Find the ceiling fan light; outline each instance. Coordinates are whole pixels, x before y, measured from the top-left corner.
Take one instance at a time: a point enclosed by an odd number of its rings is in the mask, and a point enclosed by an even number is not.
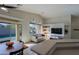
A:
[[[8,9],[4,7],[1,7],[1,9],[7,12],[8,12]]]

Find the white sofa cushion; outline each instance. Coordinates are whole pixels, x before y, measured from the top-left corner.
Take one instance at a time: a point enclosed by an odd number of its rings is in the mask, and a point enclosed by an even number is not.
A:
[[[36,36],[35,38],[33,35],[31,40],[34,42],[37,42]]]

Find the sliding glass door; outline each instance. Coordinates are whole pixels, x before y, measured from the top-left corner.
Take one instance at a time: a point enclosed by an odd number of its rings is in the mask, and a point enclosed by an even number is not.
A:
[[[14,24],[10,23],[0,22],[0,41],[8,41],[6,40],[15,41],[23,39],[22,38],[22,25],[18,24]]]
[[[4,41],[5,40],[10,39],[11,40],[15,40],[16,39],[15,35],[16,36],[15,24],[6,23],[0,22],[0,40]]]

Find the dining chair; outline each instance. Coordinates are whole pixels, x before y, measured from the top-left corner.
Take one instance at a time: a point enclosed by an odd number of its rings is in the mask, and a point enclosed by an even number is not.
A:
[[[18,41],[21,43],[23,43],[23,50],[24,49],[28,48],[28,46],[24,45],[24,42],[21,40]]]
[[[19,42],[24,44],[25,43],[21,40],[19,40]]]

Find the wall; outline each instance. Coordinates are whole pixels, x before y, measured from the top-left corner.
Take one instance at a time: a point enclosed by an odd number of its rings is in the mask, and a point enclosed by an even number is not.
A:
[[[79,29],[79,17],[75,17],[73,15],[71,19],[72,19],[71,25],[72,23],[71,29],[72,35],[71,33],[71,38],[74,39],[79,39],[79,31],[75,31],[74,29]]]
[[[22,27],[22,40],[25,42],[29,42],[30,40],[29,27],[30,20],[31,21],[35,21],[35,23],[39,23],[42,24],[42,17],[39,15],[35,14],[22,11],[18,10],[11,9],[11,11],[9,8],[9,12],[5,12],[1,10],[0,9],[0,14],[6,15],[9,16],[16,18],[18,18],[19,21],[21,21]]]
[[[71,38],[71,15],[65,15],[67,16],[58,17],[50,19],[47,19],[42,22],[45,24],[54,24],[58,23],[56,24],[60,23],[64,23],[65,24],[65,28],[69,31],[67,32],[69,33],[65,34],[65,39],[70,38]]]

